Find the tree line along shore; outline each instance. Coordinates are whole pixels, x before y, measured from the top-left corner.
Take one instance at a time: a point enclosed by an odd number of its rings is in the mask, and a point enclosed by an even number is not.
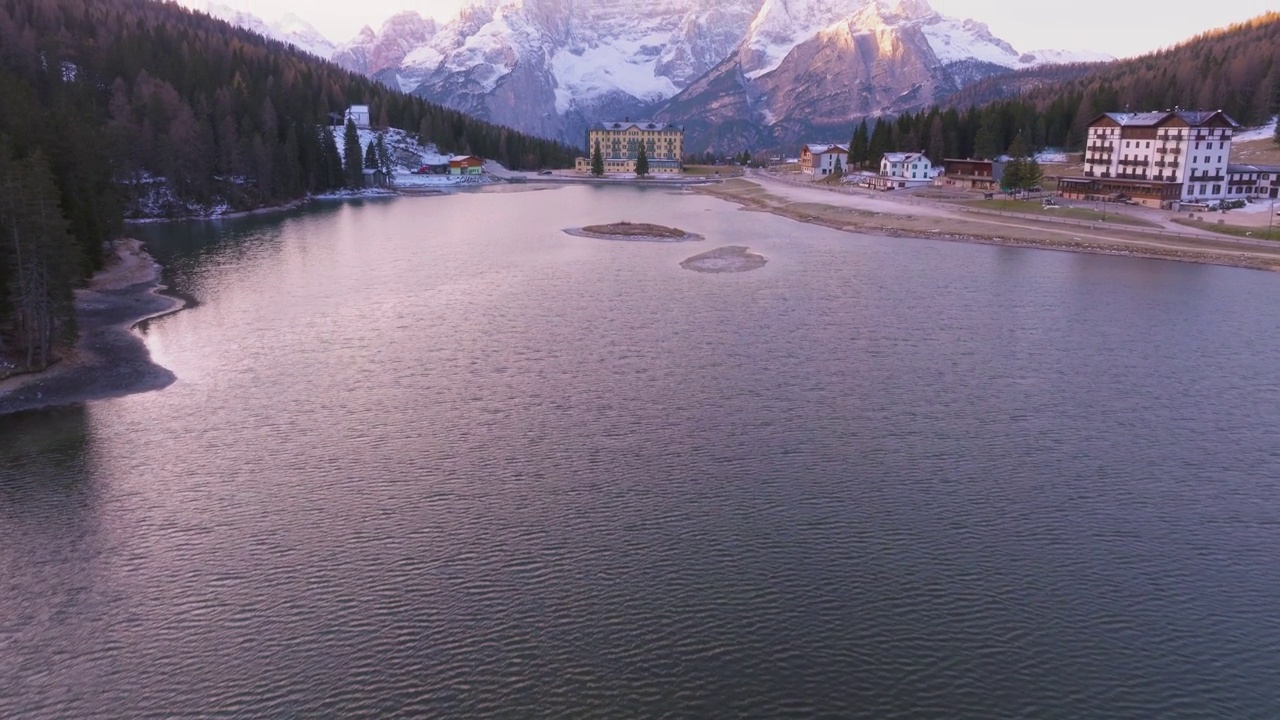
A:
[[[339,151],[343,128],[331,128],[332,117],[353,104],[369,104],[374,125],[403,129],[447,152],[476,153],[518,169],[570,165],[577,152],[571,147],[497,126],[399,92],[283,44],[173,4],[141,0],[0,0],[0,189],[0,230],[0,376],[47,367],[74,346],[77,331],[72,295],[107,259],[106,243],[120,236],[126,216],[180,215],[191,206],[239,211],[279,205],[358,184],[352,161],[369,153]]]

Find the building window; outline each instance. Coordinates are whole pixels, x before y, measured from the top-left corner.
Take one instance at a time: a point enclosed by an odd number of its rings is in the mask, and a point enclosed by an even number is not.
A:
[[[1220,191],[1221,186],[1216,184],[1213,187],[1213,194],[1220,194],[1221,190]]]

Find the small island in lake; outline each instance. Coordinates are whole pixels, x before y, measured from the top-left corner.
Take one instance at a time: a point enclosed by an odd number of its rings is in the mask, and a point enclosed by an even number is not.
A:
[[[680,263],[681,267],[698,272],[709,273],[721,273],[744,272],[761,268],[769,261],[765,256],[750,251],[746,246],[726,246],[693,256]]]
[[[703,236],[676,228],[650,223],[634,223],[623,221],[615,223],[600,225],[592,225],[579,228],[565,230],[566,233],[577,236],[601,239],[652,242],[681,242],[703,240]]]

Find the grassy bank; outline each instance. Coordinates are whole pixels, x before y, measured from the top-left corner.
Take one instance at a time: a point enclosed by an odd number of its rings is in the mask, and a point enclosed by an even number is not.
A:
[[[739,166],[720,166],[698,165],[685,165],[683,170],[685,176],[716,177],[714,176],[727,177],[738,177],[743,175],[743,168]]]
[[[1244,238],[1272,240],[1280,243],[1280,224],[1276,224],[1269,232],[1267,228],[1241,226],[1181,218],[1173,218],[1173,222],[1182,225],[1221,234]]]
[[[1132,226],[1154,228],[1160,225],[1115,212],[1104,213],[1088,208],[1062,206],[1050,208],[1043,207],[1039,202],[1012,200],[993,200],[965,201],[963,205],[980,209],[1013,213],[1096,222],[1105,222]]]

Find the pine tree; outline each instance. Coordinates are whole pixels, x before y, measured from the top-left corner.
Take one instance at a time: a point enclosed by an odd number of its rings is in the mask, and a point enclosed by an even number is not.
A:
[[[984,115],[974,139],[974,148],[973,153],[975,157],[990,160],[996,159],[1001,153],[1001,146],[995,119]]]
[[[639,177],[645,177],[649,171],[649,163],[645,144],[642,140],[639,145],[635,168],[636,175]]]
[[[1009,147],[1008,151],[1008,155],[1013,158],[1027,158],[1031,157],[1031,151],[1022,133],[1019,133],[1013,142]]]
[[[864,167],[868,158],[869,133],[866,119],[864,118],[855,130],[850,143],[850,150],[848,158],[850,167]]]
[[[604,175],[604,162],[601,147],[598,140],[595,144],[592,155],[591,170],[592,176],[601,177]]]
[[[379,166],[379,159],[375,141],[371,139],[368,143],[364,155],[363,167],[366,169],[377,169]]]
[[[833,170],[832,175],[838,180],[843,177],[844,169],[840,158],[837,156]]]
[[[1018,192],[1026,187],[1025,159],[1021,158],[1015,157],[1004,164],[1003,172],[1000,183],[1001,189],[1008,193]]]
[[[935,116],[931,124],[927,153],[932,163],[936,166],[941,166],[943,162],[945,154],[945,143],[943,125],[942,120],[940,116]]]
[[[363,157],[359,142],[358,130],[353,120],[349,118],[346,124],[344,136],[343,161],[343,167],[345,175],[345,185],[350,188],[363,188]]]
[[[877,119],[871,134],[866,155],[864,162],[878,164],[884,153],[892,151],[891,123]]]
[[[346,177],[343,167],[342,157],[339,152],[335,138],[331,127],[326,126],[321,129],[322,137],[322,185],[321,190],[330,191],[338,189],[344,186]]]
[[[385,133],[380,132],[377,136],[376,141],[376,154],[378,162],[378,166],[383,172],[389,176],[392,172],[394,164],[389,150],[385,141]]]
[[[1023,187],[1027,190],[1034,190],[1040,187],[1043,181],[1043,171],[1038,162],[1034,157],[1030,157],[1024,162],[1023,173]]]
[[[72,289],[80,277],[81,257],[75,240],[69,232],[69,224],[60,206],[54,172],[44,154],[37,149],[21,162],[10,161],[8,142],[0,137],[0,235],[0,268],[9,281],[0,290],[16,331],[16,349],[24,351],[26,368],[42,369],[54,361],[56,348],[74,343],[76,331]]]

